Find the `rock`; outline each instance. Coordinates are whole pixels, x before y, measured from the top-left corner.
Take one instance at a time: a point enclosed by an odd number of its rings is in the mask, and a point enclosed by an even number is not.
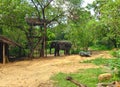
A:
[[[112,74],[110,73],[103,73],[105,74],[100,74],[98,77],[98,79],[99,81],[108,80],[111,78],[112,78]]]
[[[80,50],[79,55],[85,57],[90,57],[91,56],[91,52],[90,51],[86,52],[85,51],[81,51]]]

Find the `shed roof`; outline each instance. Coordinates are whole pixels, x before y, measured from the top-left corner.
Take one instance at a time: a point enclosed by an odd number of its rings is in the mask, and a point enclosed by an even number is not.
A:
[[[9,45],[21,47],[21,45],[11,40],[4,36],[0,35],[0,42],[9,44]]]

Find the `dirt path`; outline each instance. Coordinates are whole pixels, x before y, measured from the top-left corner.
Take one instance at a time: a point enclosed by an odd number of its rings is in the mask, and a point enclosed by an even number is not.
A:
[[[80,64],[79,62],[84,60],[91,59],[99,57],[105,57],[110,58],[110,55],[106,52],[94,52],[92,56],[93,57],[81,57],[78,55],[65,56],[57,57],[50,56],[47,58],[33,59],[35,60],[29,61],[23,61],[11,63],[4,65],[1,64],[0,67],[0,87],[52,87],[52,86],[49,81],[49,78],[53,75],[59,72],[64,72],[66,73],[75,72],[79,69],[90,68],[94,68],[99,67],[91,64]]]

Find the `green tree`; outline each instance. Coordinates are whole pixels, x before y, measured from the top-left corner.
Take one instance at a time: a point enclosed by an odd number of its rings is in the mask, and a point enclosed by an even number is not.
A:
[[[120,43],[119,39],[120,37],[119,26],[120,28],[119,24],[120,14],[119,10],[120,8],[119,9],[120,5],[120,1],[118,0],[112,0],[104,1],[96,0],[95,2],[94,0],[93,7],[95,11],[95,15],[98,21],[96,22],[100,23],[98,25],[99,29],[96,29],[96,32],[97,30],[102,38],[99,37],[98,39],[103,43],[108,45],[108,46],[117,48]]]
[[[71,20],[70,19],[69,24],[67,28],[69,31],[67,33],[66,37],[67,37],[71,40],[73,44],[73,48],[75,48],[72,50],[80,50],[78,51],[83,50],[87,51],[88,49],[88,48],[92,42],[94,38],[93,37],[93,26],[92,28],[93,24],[93,20],[91,19],[93,19],[89,11],[85,10],[81,8],[78,8],[80,9],[76,9],[78,10],[77,15],[78,13],[78,17],[77,20],[73,19],[75,20]]]
[[[119,13],[120,5],[120,1],[118,0],[112,1],[114,0],[110,0],[109,2],[102,7],[101,6],[101,11],[103,15],[102,14],[102,18],[101,21],[105,24],[106,24],[108,32],[107,35],[108,39],[111,41],[115,48],[117,48],[120,43],[119,39],[120,37],[120,25],[119,27],[120,23],[120,20],[119,22],[120,18],[120,11]]]
[[[33,10],[32,9],[29,5],[28,2],[27,2],[23,0],[22,1],[20,0],[0,0],[0,8],[1,6],[0,11],[0,16],[1,14],[0,19],[1,19],[0,23],[1,28],[2,27],[4,35],[5,35],[18,42],[22,44],[22,42],[17,39],[14,38],[18,38],[21,37],[21,39],[26,39],[21,36],[24,36],[24,33],[26,33],[21,31],[28,31],[26,30],[27,28],[26,26],[25,15],[28,14],[32,13]]]
[[[4,35],[10,38],[14,41],[20,43],[23,47],[23,49],[26,45],[28,32],[28,26],[25,19],[26,14],[32,14],[34,10],[32,6],[30,5],[29,4],[26,0],[0,0],[0,27],[2,28],[3,34]]]

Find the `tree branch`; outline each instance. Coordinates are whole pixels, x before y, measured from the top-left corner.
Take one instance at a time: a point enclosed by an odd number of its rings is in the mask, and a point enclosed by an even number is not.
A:
[[[57,18],[63,15],[63,12],[61,13],[58,15],[57,15],[52,19],[48,22],[48,24],[54,21],[56,21]]]
[[[41,19],[39,8],[38,7],[33,0],[31,0],[35,7],[37,11],[39,19],[40,17]]]
[[[49,4],[54,0],[50,0],[44,7],[45,8],[49,6]]]
[[[38,6],[39,4],[42,10],[42,14],[44,20],[45,19],[45,15],[44,10],[45,10],[41,3],[37,0],[36,0],[38,4]]]
[[[40,4],[41,9],[43,9],[42,4],[37,0],[36,0],[38,4],[39,6]]]

